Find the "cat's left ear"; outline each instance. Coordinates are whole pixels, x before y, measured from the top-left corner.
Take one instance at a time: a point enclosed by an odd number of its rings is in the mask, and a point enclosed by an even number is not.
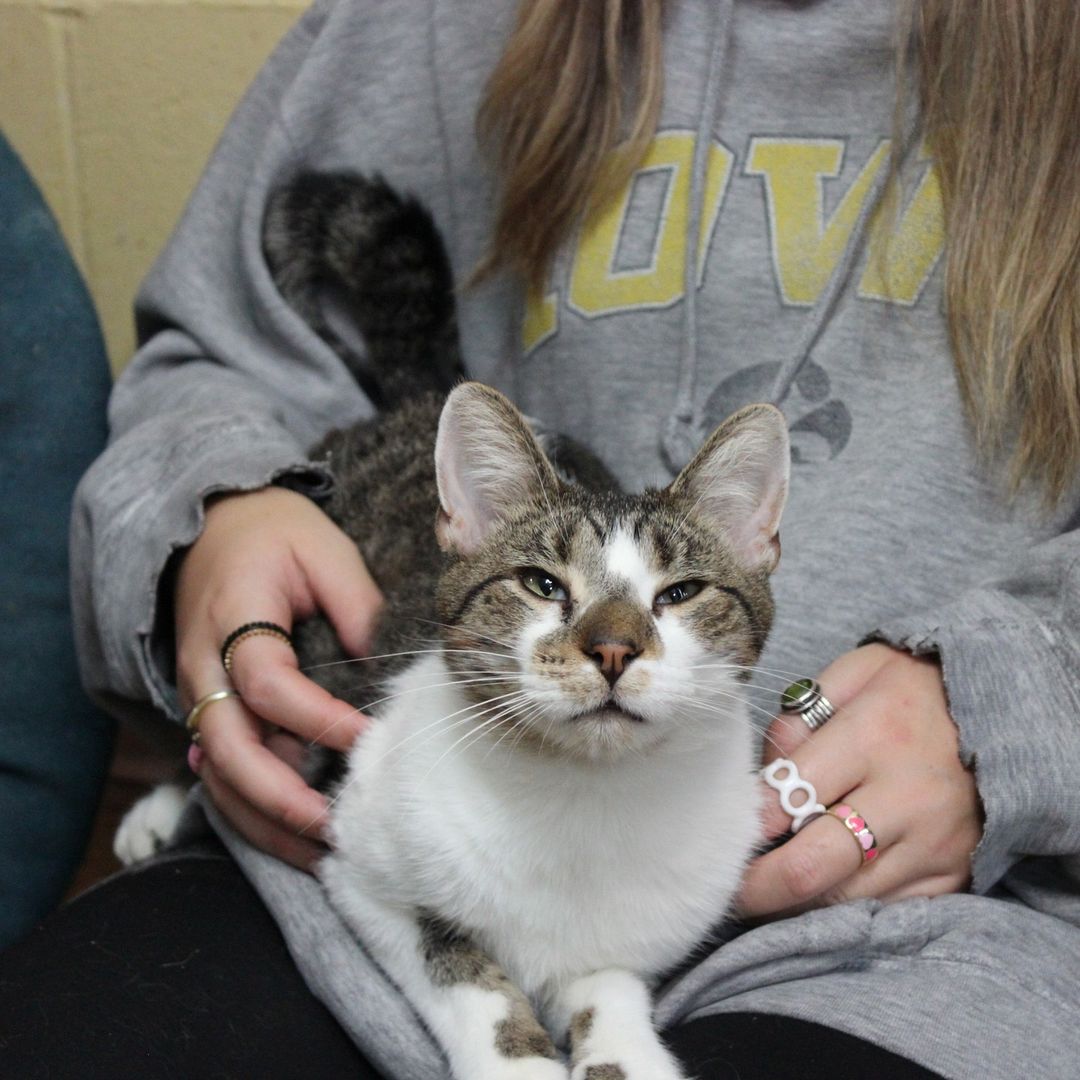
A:
[[[724,535],[743,563],[751,568],[772,572],[780,558],[779,523],[787,497],[790,468],[790,448],[786,421],[778,408],[767,404],[750,405],[731,416],[713,433],[668,489],[671,493],[689,501],[695,514],[706,518]]]
[[[449,395],[441,415],[436,442],[435,459],[440,508],[435,531],[441,548],[467,555],[477,550],[497,526],[520,507],[559,490],[560,483],[521,414],[500,392],[478,383],[468,382],[457,386]]]

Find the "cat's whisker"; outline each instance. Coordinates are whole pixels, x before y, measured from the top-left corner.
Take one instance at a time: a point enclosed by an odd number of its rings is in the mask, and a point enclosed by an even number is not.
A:
[[[479,738],[480,734],[495,724],[500,722],[506,715],[513,713],[516,706],[521,702],[501,706],[501,711],[497,711],[495,715],[484,721],[474,730],[468,732],[449,747],[432,765],[424,775],[423,780],[427,780],[442,761],[446,759],[457,747],[472,736]]]
[[[525,735],[532,720],[543,714],[544,706],[540,703],[534,702],[530,708],[524,710],[522,714],[514,717],[513,722],[493,745],[485,756],[485,760],[513,731],[518,730],[518,736],[509,748],[512,752]]]
[[[483,633],[472,628],[450,624],[417,616],[409,616],[414,621],[420,622],[461,633],[502,646],[513,653],[515,648],[513,644],[502,640],[492,635]]]
[[[390,747],[372,763],[372,768],[376,767],[406,744],[429,732],[429,739],[413,747],[414,751],[419,749],[437,733],[434,729],[440,728],[445,722],[462,713],[466,714],[449,726],[446,730],[452,730],[475,719],[472,711],[499,699],[488,699],[484,702],[471,703],[463,708],[437,718]],[[344,783],[328,801],[327,809],[331,808],[355,782],[356,777],[352,777]],[[510,698],[523,695],[523,690],[500,696],[500,698]],[[310,828],[317,819],[313,819],[304,829]]]
[[[772,677],[778,680],[785,680],[785,685],[791,681],[807,677],[806,672],[790,672],[782,669],[768,668],[757,665],[746,665],[728,661],[718,661],[694,665],[688,665],[687,670],[694,670],[712,668],[719,668]]]
[[[468,706],[441,717],[437,720],[426,725],[410,736],[400,741],[384,753],[377,761],[381,762],[414,738],[429,732],[429,738],[411,748],[411,753],[419,750],[438,734],[445,733],[472,722],[487,712],[516,704],[512,699],[521,697],[524,692],[516,692],[482,702],[472,703]],[[442,726],[455,717],[460,717],[448,726]]]
[[[334,667],[407,656],[439,655],[454,654],[498,657],[504,659],[512,659],[511,654],[486,650],[463,648],[432,647],[427,649],[405,650],[394,652],[361,657],[352,657],[318,664],[306,665],[298,670],[305,673]]]
[[[308,743],[309,747],[317,744],[338,725],[358,714],[366,714],[376,706],[408,695],[434,689],[439,689],[451,686],[462,686],[481,685],[512,681],[513,675],[489,674],[485,673],[485,677],[465,679],[451,679],[447,681],[411,686],[403,690],[388,694],[357,707],[350,713],[322,729],[317,736]]]
[[[714,688],[710,688],[707,693],[707,697],[676,691],[669,691],[667,696],[680,700],[693,701],[699,703],[703,707],[709,707],[720,713],[730,716],[738,716],[738,709],[732,710],[714,700],[718,698],[724,701],[730,701],[760,713],[771,723],[774,718],[774,714],[764,708],[746,700],[743,696],[736,692]]]
[[[688,695],[672,694],[675,699],[684,701],[690,706],[721,715],[727,718],[742,719],[737,715],[717,705],[701,701]],[[761,733],[766,741],[779,751],[781,748],[774,738],[763,729],[755,725],[751,719],[748,726],[753,730]]]
[[[451,671],[454,684],[465,686],[487,683],[513,680],[516,674],[514,671],[500,672],[490,668],[481,668],[477,669],[466,669],[459,671]],[[350,688],[355,691],[371,689],[383,685],[383,681],[372,681],[374,682],[353,684]],[[362,706],[356,707],[363,711],[375,704],[381,703],[386,698],[381,698]],[[467,678],[460,678],[460,676],[470,676]]]
[[[719,687],[710,687],[702,691],[710,697],[717,697],[743,704],[752,712],[759,713],[770,723],[777,717],[775,712],[747,699],[745,695],[736,690]],[[678,691],[667,691],[671,696],[684,696],[689,700],[692,695],[680,695]],[[692,700],[700,700],[698,697]]]

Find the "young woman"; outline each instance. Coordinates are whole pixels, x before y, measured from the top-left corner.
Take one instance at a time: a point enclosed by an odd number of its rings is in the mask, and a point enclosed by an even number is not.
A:
[[[793,437],[793,475],[776,588],[779,614],[762,669],[815,675],[837,714],[820,727],[777,721],[770,734],[824,803],[849,805],[848,823],[818,820],[749,867],[739,901],[751,928],[669,985],[657,1013],[694,1076],[745,1075],[1064,1076],[1080,1058],[1075,972],[1080,964],[1080,806],[1075,799],[1078,619],[1076,466],[1080,456],[1079,197],[1080,12],[1069,1],[925,0],[906,10],[884,0],[583,0],[579,3],[463,1],[318,2],[280,46],[241,106],[138,302],[143,344],[112,397],[112,445],[84,482],[74,524],[84,670],[92,689],[119,714],[182,716],[225,682],[219,650],[232,630],[259,619],[287,627],[321,607],[352,652],[364,653],[380,597],[354,549],[303,492],[333,481],[304,452],[321,433],[372,411],[338,360],[275,292],[259,249],[267,193],[301,168],[379,172],[433,210],[460,281],[463,348],[469,375],[505,390],[527,412],[591,445],[625,484],[666,483],[712,425],[746,401],[773,400],[785,411]],[[251,844],[231,847],[275,915],[308,981],[373,1064],[392,1077],[437,1076],[438,1058],[407,1011],[357,951],[341,947],[315,884],[261,853],[309,868],[322,850],[309,826],[326,808],[290,767],[300,741],[348,745],[366,722],[300,675],[289,647],[273,634],[247,637],[232,654],[233,697],[205,705],[193,764],[219,813]],[[123,887],[161,896],[194,882],[183,925],[169,928],[171,960],[217,964],[197,985],[245,964],[244,979],[262,978],[281,949],[265,941],[254,960],[219,928],[266,918],[246,892],[225,917],[197,886],[208,866],[238,889],[233,863],[179,858],[99,891],[105,911]],[[248,1054],[253,1033],[280,1076],[298,1030],[325,1047],[338,1037],[297,990],[272,1037],[254,1014],[263,985],[224,995]],[[767,788],[766,834],[777,838],[792,821]],[[199,1053],[229,1053],[200,1029]],[[872,861],[847,833],[877,842]]]

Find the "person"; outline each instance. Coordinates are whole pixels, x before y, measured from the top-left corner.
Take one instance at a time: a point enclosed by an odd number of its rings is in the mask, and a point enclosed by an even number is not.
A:
[[[74,528],[83,669],[90,688],[118,714],[182,716],[227,684],[219,650],[231,632],[255,620],[290,626],[321,607],[353,654],[364,654],[380,597],[366,568],[317,506],[332,476],[305,452],[322,432],[373,412],[336,357],[275,292],[260,252],[259,228],[269,191],[301,169],[376,171],[432,209],[461,282],[460,322],[467,373],[505,391],[530,415],[591,445],[624,484],[666,483],[714,423],[748,400],[774,400],[790,420],[794,467],[776,590],[778,617],[757,678],[763,688],[819,671],[817,729],[786,713],[769,726],[777,789],[801,776],[830,811],[751,863],[737,905],[743,926],[661,989],[656,1016],[695,1075],[1063,1077],[1075,1070],[1080,949],[1080,805],[1076,802],[1077,462],[1080,457],[1076,181],[1080,14],[1070,3],[923,0],[907,9],[859,0],[592,0],[506,4],[319,0],[279,47],[238,110],[137,305],[142,346],[112,395],[112,445],[83,482]],[[403,1003],[335,922],[312,877],[326,805],[291,769],[304,740],[345,747],[368,722],[306,680],[279,634],[247,637],[232,654],[232,696],[205,704],[193,758],[218,833],[273,915],[307,981],[373,1067],[392,1077],[442,1076],[439,1057]],[[142,987],[150,966],[184,1008],[181,1023],[151,1025],[170,1051],[298,1076],[297,1047],[360,1067],[333,1024],[303,997],[264,911],[219,848],[199,849],[123,877],[91,897],[98,926],[121,909],[150,929],[122,947],[121,968]],[[75,978],[116,1030],[146,1031],[146,1000],[120,1005],[91,978],[77,906],[6,965],[3,985],[39,988],[16,1016],[32,1032],[46,957],[76,953]],[[767,839],[791,827],[777,791],[763,785]],[[203,1027],[188,997],[214,986]]]

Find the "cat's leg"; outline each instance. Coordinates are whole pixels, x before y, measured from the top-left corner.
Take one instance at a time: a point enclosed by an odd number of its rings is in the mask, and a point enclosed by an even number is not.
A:
[[[113,841],[114,853],[121,863],[128,866],[155,855],[169,845],[176,833],[184,812],[189,784],[165,783],[159,785],[135,803],[122,818]]]
[[[414,915],[352,892],[343,904],[340,892],[335,898],[335,904],[381,966],[399,986],[447,1054],[453,1074],[459,1080],[567,1080],[567,1071],[560,1061],[552,1039],[537,1020],[526,997],[482,950],[439,918],[422,912]]]
[[[577,979],[559,992],[552,1011],[557,1030],[566,1032],[571,1050],[571,1080],[684,1080],[685,1075],[674,1057],[663,1045],[652,1024],[651,994],[639,976],[620,969],[608,969]]]

